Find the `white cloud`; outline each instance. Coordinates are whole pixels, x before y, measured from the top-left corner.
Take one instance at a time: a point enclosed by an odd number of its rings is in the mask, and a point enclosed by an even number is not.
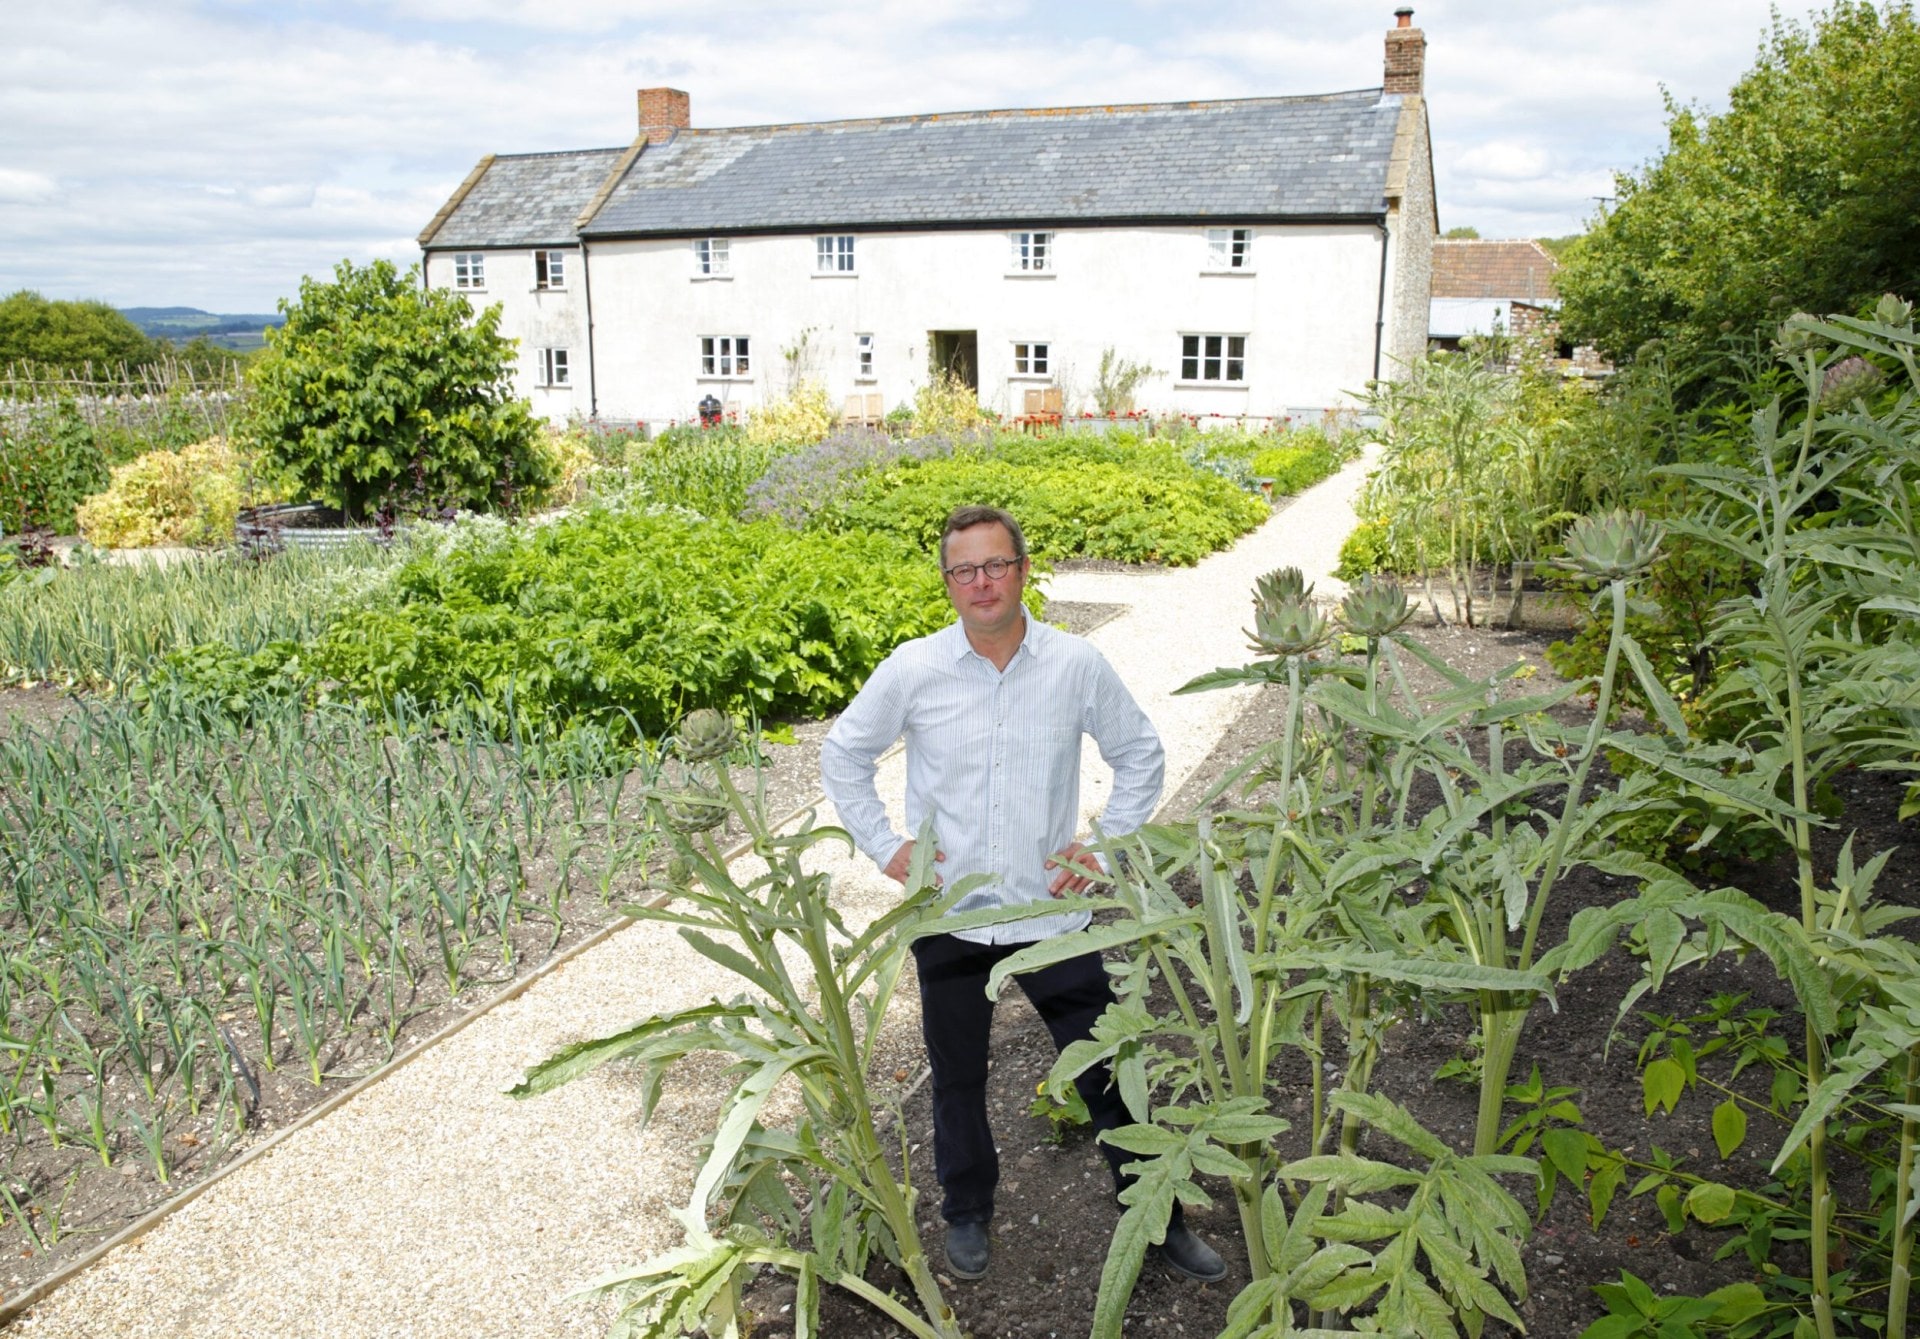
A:
[[[0,68],[0,292],[21,286],[124,303],[188,302],[215,309],[261,310],[343,256],[414,258],[413,238],[481,154],[626,144],[635,129],[634,89],[664,83],[689,91],[695,125],[744,124],[969,109],[1325,92],[1378,85],[1391,9],[1224,0],[1198,11],[1162,0],[848,0],[747,0],[698,10],[662,0],[315,0],[295,6],[212,0],[71,0],[8,8]],[[1563,0],[1419,0],[1442,218],[1493,234],[1573,232],[1619,170],[1647,161],[1662,142],[1661,88],[1714,105],[1751,61],[1768,14],[1763,0]],[[1813,0],[1786,0],[1787,14],[1805,14]]]
[[[0,204],[31,205],[51,201],[58,193],[58,184],[52,177],[42,173],[0,167]]]

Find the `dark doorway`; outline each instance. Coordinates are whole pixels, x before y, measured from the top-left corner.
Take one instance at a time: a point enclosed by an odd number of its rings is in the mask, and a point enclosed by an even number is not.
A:
[[[935,373],[950,372],[977,395],[979,388],[979,368],[977,331],[929,331],[930,370]]]

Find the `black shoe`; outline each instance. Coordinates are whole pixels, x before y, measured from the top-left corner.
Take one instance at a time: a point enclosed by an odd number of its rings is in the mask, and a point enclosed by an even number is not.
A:
[[[1226,1277],[1228,1270],[1223,1258],[1182,1224],[1169,1227],[1164,1242],[1158,1249],[1161,1258],[1178,1273],[1202,1283],[1218,1282]]]
[[[961,1280],[976,1280],[984,1276],[989,1266],[991,1251],[987,1224],[978,1222],[948,1224],[945,1238],[945,1253],[949,1270]],[[1225,1267],[1221,1264],[1220,1275],[1224,1277]]]

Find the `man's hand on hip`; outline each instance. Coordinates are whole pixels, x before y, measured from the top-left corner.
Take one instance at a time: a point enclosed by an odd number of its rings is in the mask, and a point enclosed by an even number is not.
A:
[[[883,872],[890,878],[904,886],[907,878],[916,845],[915,840],[909,839],[898,848],[885,867]],[[946,858],[944,852],[936,849],[934,856],[935,862],[943,862]],[[943,881],[936,871],[932,879],[935,887],[942,887]]]
[[[1044,867],[1058,870],[1049,885],[1049,892],[1056,897],[1080,893],[1087,889],[1091,881],[1088,872],[1096,876],[1104,872],[1093,852],[1075,840],[1047,859]]]

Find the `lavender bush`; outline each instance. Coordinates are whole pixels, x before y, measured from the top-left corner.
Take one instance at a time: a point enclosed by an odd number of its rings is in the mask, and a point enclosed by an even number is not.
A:
[[[993,434],[987,429],[895,439],[876,429],[844,425],[819,444],[772,461],[761,477],[748,487],[744,514],[751,519],[773,517],[796,529],[806,528],[822,510],[865,477],[901,461],[945,458],[959,452],[982,452],[992,450]]]

